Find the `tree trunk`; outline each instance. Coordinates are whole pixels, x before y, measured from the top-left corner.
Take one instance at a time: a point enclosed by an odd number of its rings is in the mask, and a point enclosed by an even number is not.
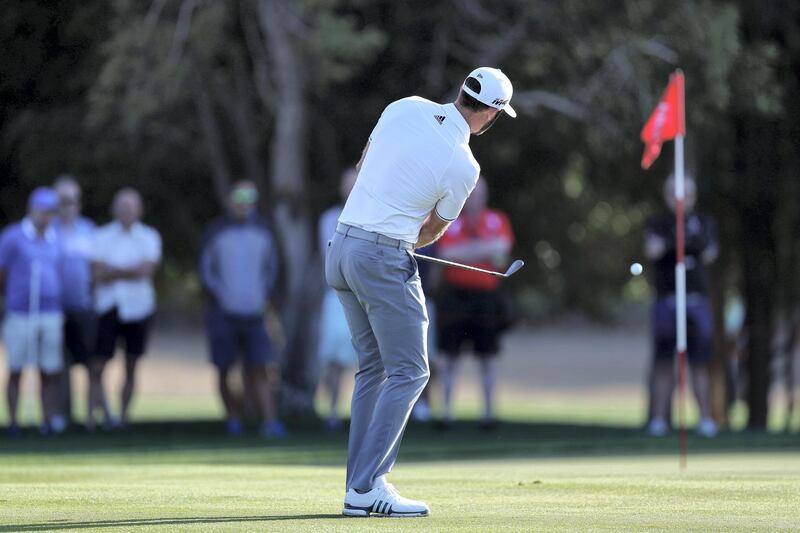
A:
[[[232,177],[230,165],[228,162],[222,140],[222,133],[214,109],[212,98],[198,74],[194,81],[194,100],[211,167],[215,192],[221,206],[226,206],[225,199],[229,190]]]
[[[772,351],[776,282],[776,241],[772,226],[776,210],[775,185],[778,173],[772,151],[778,140],[776,125],[766,120],[750,117],[739,123],[737,140],[738,168],[740,177],[741,245],[743,252],[743,279],[747,318],[746,325],[749,335],[747,364],[748,380],[747,398],[749,409],[748,427],[752,429],[766,429],[768,417],[768,399],[770,384],[770,366]]]
[[[269,180],[275,227],[282,248],[284,289],[281,308],[286,341],[286,364],[284,368],[283,408],[292,412],[313,413],[313,395],[315,387],[315,356],[319,303],[322,290],[322,274],[316,259],[313,225],[305,197],[306,121],[305,78],[302,58],[292,42],[291,37],[275,15],[278,9],[292,9],[288,5],[279,6],[279,0],[259,0],[259,21],[267,42],[269,55],[274,68],[275,96],[276,101],[274,131],[270,149],[270,170]]]
[[[752,429],[766,429],[768,417],[768,398],[770,382],[770,368],[772,348],[773,315],[772,283],[769,260],[761,254],[770,254],[767,246],[756,244],[760,238],[769,238],[761,228],[751,228],[750,238],[744,237],[749,251],[745,256],[743,273],[744,277],[744,293],[747,304],[747,319],[746,323],[749,335],[747,366],[748,378],[748,389],[747,398],[749,409],[748,427]]]

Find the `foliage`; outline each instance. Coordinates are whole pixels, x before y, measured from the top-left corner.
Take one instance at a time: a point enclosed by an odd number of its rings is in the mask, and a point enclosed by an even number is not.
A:
[[[674,68],[681,66],[687,75],[687,162],[699,181],[701,207],[718,217],[723,253],[716,272],[718,295],[734,279],[746,295],[755,327],[754,360],[767,361],[773,319],[767,308],[792,306],[798,294],[798,217],[793,201],[798,192],[797,124],[798,10],[778,1],[622,0],[612,8],[594,1],[456,0],[397,2],[389,0],[241,0],[237,2],[178,0],[37,3],[14,0],[7,5],[0,30],[4,51],[0,80],[3,182],[0,189],[3,223],[21,215],[28,190],[67,169],[77,173],[86,185],[87,212],[103,220],[112,190],[131,182],[145,192],[149,221],[164,230],[167,258],[175,281],[191,278],[201,228],[217,211],[226,180],[255,173],[266,188],[269,212],[279,214],[281,201],[297,222],[294,235],[283,240],[311,249],[314,216],[335,200],[339,171],[357,160],[369,132],[386,103],[412,93],[440,101],[452,99],[464,74],[479,63],[501,66],[515,83],[514,102],[523,117],[500,121],[490,133],[471,142],[491,186],[493,204],[509,212],[518,239],[515,253],[529,264],[512,282],[531,317],[548,318],[573,309],[607,321],[624,313],[626,299],[644,300],[649,293],[642,279],[630,279],[627,265],[640,258],[641,229],[648,216],[661,208],[661,183],[672,165],[669,146],[650,172],[640,170],[638,133]],[[293,142],[303,161],[291,176],[277,176],[274,163],[295,153],[276,147],[296,119]],[[275,37],[288,44],[297,68],[281,66]],[[283,113],[294,95],[304,111],[295,119]],[[297,95],[287,87],[285,75],[293,74]]]

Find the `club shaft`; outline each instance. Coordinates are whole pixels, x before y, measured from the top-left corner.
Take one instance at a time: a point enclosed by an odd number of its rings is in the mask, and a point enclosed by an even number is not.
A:
[[[507,277],[505,273],[488,270],[442,259],[415,253],[411,253],[415,258],[438,264],[464,269],[504,278]]]

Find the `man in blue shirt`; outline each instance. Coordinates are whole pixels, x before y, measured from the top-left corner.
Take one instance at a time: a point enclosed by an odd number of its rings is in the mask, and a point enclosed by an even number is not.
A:
[[[226,411],[228,433],[235,435],[241,433],[242,429],[238,403],[228,385],[228,375],[241,349],[244,356],[246,379],[250,379],[263,417],[260,435],[270,438],[280,438],[286,435],[286,429],[277,417],[272,383],[277,382],[278,370],[274,362],[275,358],[265,326],[265,306],[276,283],[279,265],[277,244],[268,228],[256,211],[258,193],[254,183],[247,181],[240,181],[234,185],[229,197],[229,216],[215,222],[208,228],[201,252],[200,263],[201,279],[210,299],[206,312],[206,321],[212,361],[219,373],[219,389]]]
[[[62,251],[62,300],[64,311],[64,330],[65,364],[68,369],[72,363],[88,366],[90,357],[96,346],[96,319],[93,309],[91,263],[92,243],[97,226],[89,219],[81,216],[81,188],[73,176],[63,175],[55,180],[54,187],[59,199],[59,212],[52,224]],[[107,406],[96,406],[96,395],[92,389],[95,381],[90,381],[88,412],[86,427],[88,431],[93,431],[95,424],[93,413],[95,407],[101,407],[107,412]],[[63,380],[63,401],[67,413],[71,413],[71,401],[69,373],[65,372]]]
[[[50,223],[58,205],[57,195],[52,188],[41,187],[34,190],[29,198],[27,215],[22,221],[7,228],[0,237],[0,284],[5,294],[5,314],[3,333],[10,375],[7,390],[10,426],[8,431],[13,435],[19,432],[17,413],[21,372],[26,365],[35,365],[40,370],[43,421],[41,427],[43,433],[64,431],[66,423],[58,407],[59,375],[63,366],[62,346],[63,332],[62,298],[60,273],[61,263],[60,251]]]

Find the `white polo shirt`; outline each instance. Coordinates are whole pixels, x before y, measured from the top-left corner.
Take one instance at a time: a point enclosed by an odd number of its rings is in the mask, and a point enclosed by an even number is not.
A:
[[[370,137],[369,148],[354,187],[339,218],[340,222],[412,243],[417,241],[420,229],[427,215],[435,208],[439,217],[446,220],[456,219],[478,179],[480,168],[469,147],[470,129],[462,115],[453,104],[440,104],[414,96],[393,102],[383,112]]]
[[[115,268],[124,269],[133,268],[144,262],[159,263],[161,258],[161,238],[156,230],[141,223],[134,223],[127,232],[119,222],[112,222],[97,230],[92,248],[92,260]],[[95,310],[101,314],[105,313],[116,307],[119,320],[123,322],[139,321],[153,314],[156,308],[155,292],[151,278],[146,278],[117,280],[110,282],[97,282],[95,292]]]

